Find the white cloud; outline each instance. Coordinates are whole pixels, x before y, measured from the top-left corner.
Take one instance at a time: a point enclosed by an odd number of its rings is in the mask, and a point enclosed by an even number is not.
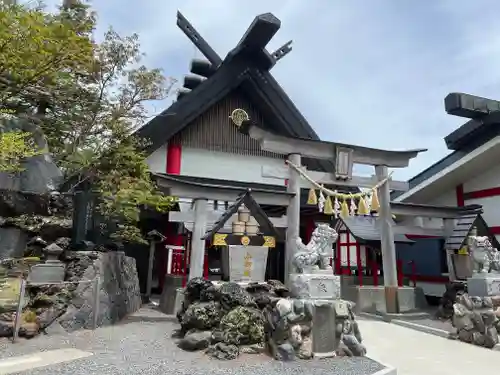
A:
[[[205,1],[185,0],[155,1],[107,0],[93,2],[99,12],[100,32],[112,24],[121,33],[139,33],[149,64],[163,67],[166,74],[179,79],[187,73],[189,60],[196,55],[200,56],[174,23],[178,7],[220,55],[224,56],[238,41],[255,16],[260,13],[273,12],[282,22],[282,28],[267,48],[272,50],[290,39],[294,40],[292,52],[273,68],[274,75],[322,139],[390,149],[429,148],[428,152],[415,159],[407,169],[396,171],[395,177],[407,179],[448,153],[442,138],[466,120],[445,114],[443,100],[449,92],[459,91],[500,99],[500,2],[493,0],[465,0],[415,1],[317,0],[313,2],[294,0],[275,2],[261,0],[245,1],[217,0]]]

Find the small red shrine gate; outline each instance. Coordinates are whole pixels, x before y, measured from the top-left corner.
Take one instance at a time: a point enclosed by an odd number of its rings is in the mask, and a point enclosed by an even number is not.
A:
[[[378,218],[373,216],[348,216],[350,217],[338,218],[334,226],[339,235],[334,254],[334,270],[337,275],[357,276],[359,286],[366,284],[377,286],[379,285],[379,276],[383,276],[382,259]],[[397,274],[398,286],[403,286],[403,264],[398,259],[397,264]],[[397,246],[398,243],[414,243],[403,234],[394,234],[394,240]]]

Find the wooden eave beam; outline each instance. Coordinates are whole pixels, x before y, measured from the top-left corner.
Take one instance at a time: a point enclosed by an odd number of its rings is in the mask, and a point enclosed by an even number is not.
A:
[[[448,219],[458,218],[461,216],[481,213],[482,209],[480,205],[471,205],[463,207],[456,207],[438,206],[418,204],[397,202],[390,202],[391,213],[397,216],[409,216],[428,217]]]
[[[158,186],[166,191],[168,195],[189,199],[202,199],[222,201],[237,201],[241,194],[246,190],[238,187],[214,185],[191,182],[186,182],[173,178],[155,174],[157,175],[153,175],[156,179]],[[260,189],[252,189],[252,196],[257,203],[265,205],[272,205],[287,206],[293,194],[279,191]]]

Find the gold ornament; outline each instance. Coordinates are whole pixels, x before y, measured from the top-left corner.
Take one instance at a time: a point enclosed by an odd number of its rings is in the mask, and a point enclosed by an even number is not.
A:
[[[377,189],[374,189],[372,193],[371,202],[370,207],[371,211],[378,211],[380,207],[380,203],[379,202],[377,193]]]
[[[229,118],[230,118],[235,125],[239,127],[243,124],[244,121],[248,121],[250,119],[249,116],[245,110],[241,109],[237,109],[233,110]]]
[[[241,244],[244,246],[248,246],[250,243],[250,238],[246,236],[243,236],[241,239]]]
[[[309,190],[307,204],[310,205],[317,205],[318,203],[318,201],[316,193],[314,189],[312,188]]]
[[[323,213],[327,215],[333,215],[334,213],[334,211],[332,203],[330,196],[327,196],[326,199],[324,208]]]
[[[340,216],[343,217],[348,217],[349,215],[349,208],[345,199],[344,199],[341,204],[341,209]]]
[[[367,208],[366,202],[364,197],[360,197],[359,199],[358,206],[358,215],[368,215],[369,213],[368,206]]]

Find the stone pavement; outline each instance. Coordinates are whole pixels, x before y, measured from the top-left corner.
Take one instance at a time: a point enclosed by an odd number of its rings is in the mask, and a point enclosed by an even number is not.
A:
[[[451,340],[382,321],[360,318],[359,323],[360,329],[370,357],[387,365],[397,368],[398,375],[455,375],[479,373],[483,374],[498,372],[498,364],[500,360],[500,352],[482,348],[461,342]]]

